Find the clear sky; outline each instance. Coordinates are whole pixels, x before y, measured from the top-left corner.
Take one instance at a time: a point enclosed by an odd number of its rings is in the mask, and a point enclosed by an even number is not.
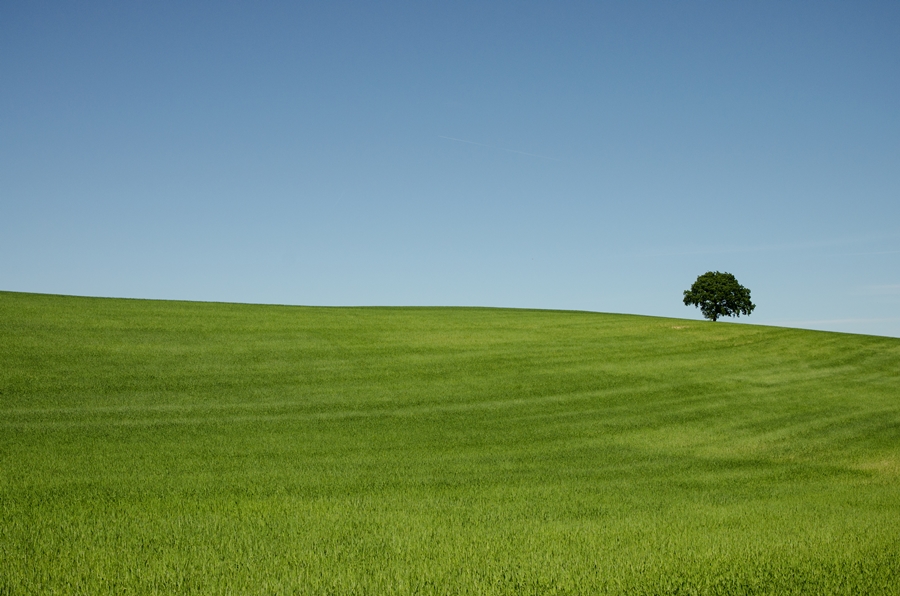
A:
[[[699,311],[682,305],[682,291],[707,270],[729,271],[751,290],[757,310],[741,322],[900,336],[900,2],[789,2],[167,2],[0,2],[0,290],[103,296],[322,305],[468,305],[585,310],[699,318]]]

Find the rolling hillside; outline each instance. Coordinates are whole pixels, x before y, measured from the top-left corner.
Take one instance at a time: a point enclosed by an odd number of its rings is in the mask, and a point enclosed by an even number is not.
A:
[[[580,312],[466,308],[322,308],[82,298],[0,292],[0,594],[735,594],[900,594],[900,340],[756,326]]]

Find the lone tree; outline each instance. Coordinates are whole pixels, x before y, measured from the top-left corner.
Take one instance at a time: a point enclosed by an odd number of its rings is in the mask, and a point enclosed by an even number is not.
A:
[[[698,306],[704,317],[715,322],[720,316],[733,316],[738,317],[742,314],[749,315],[755,307],[750,298],[750,290],[739,284],[735,277],[731,274],[716,271],[703,274],[698,277],[689,290],[684,291],[684,304]]]

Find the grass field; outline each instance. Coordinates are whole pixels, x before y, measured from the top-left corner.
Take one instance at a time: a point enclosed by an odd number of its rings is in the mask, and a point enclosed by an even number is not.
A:
[[[575,312],[461,308],[316,308],[79,298],[0,292],[0,594],[900,594],[900,339],[645,317]]]

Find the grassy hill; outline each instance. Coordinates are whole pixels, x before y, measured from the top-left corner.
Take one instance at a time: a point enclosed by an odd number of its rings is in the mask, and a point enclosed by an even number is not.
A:
[[[0,594],[206,593],[225,594],[900,594],[900,339],[598,313],[465,308],[318,308],[79,298],[0,292]]]

